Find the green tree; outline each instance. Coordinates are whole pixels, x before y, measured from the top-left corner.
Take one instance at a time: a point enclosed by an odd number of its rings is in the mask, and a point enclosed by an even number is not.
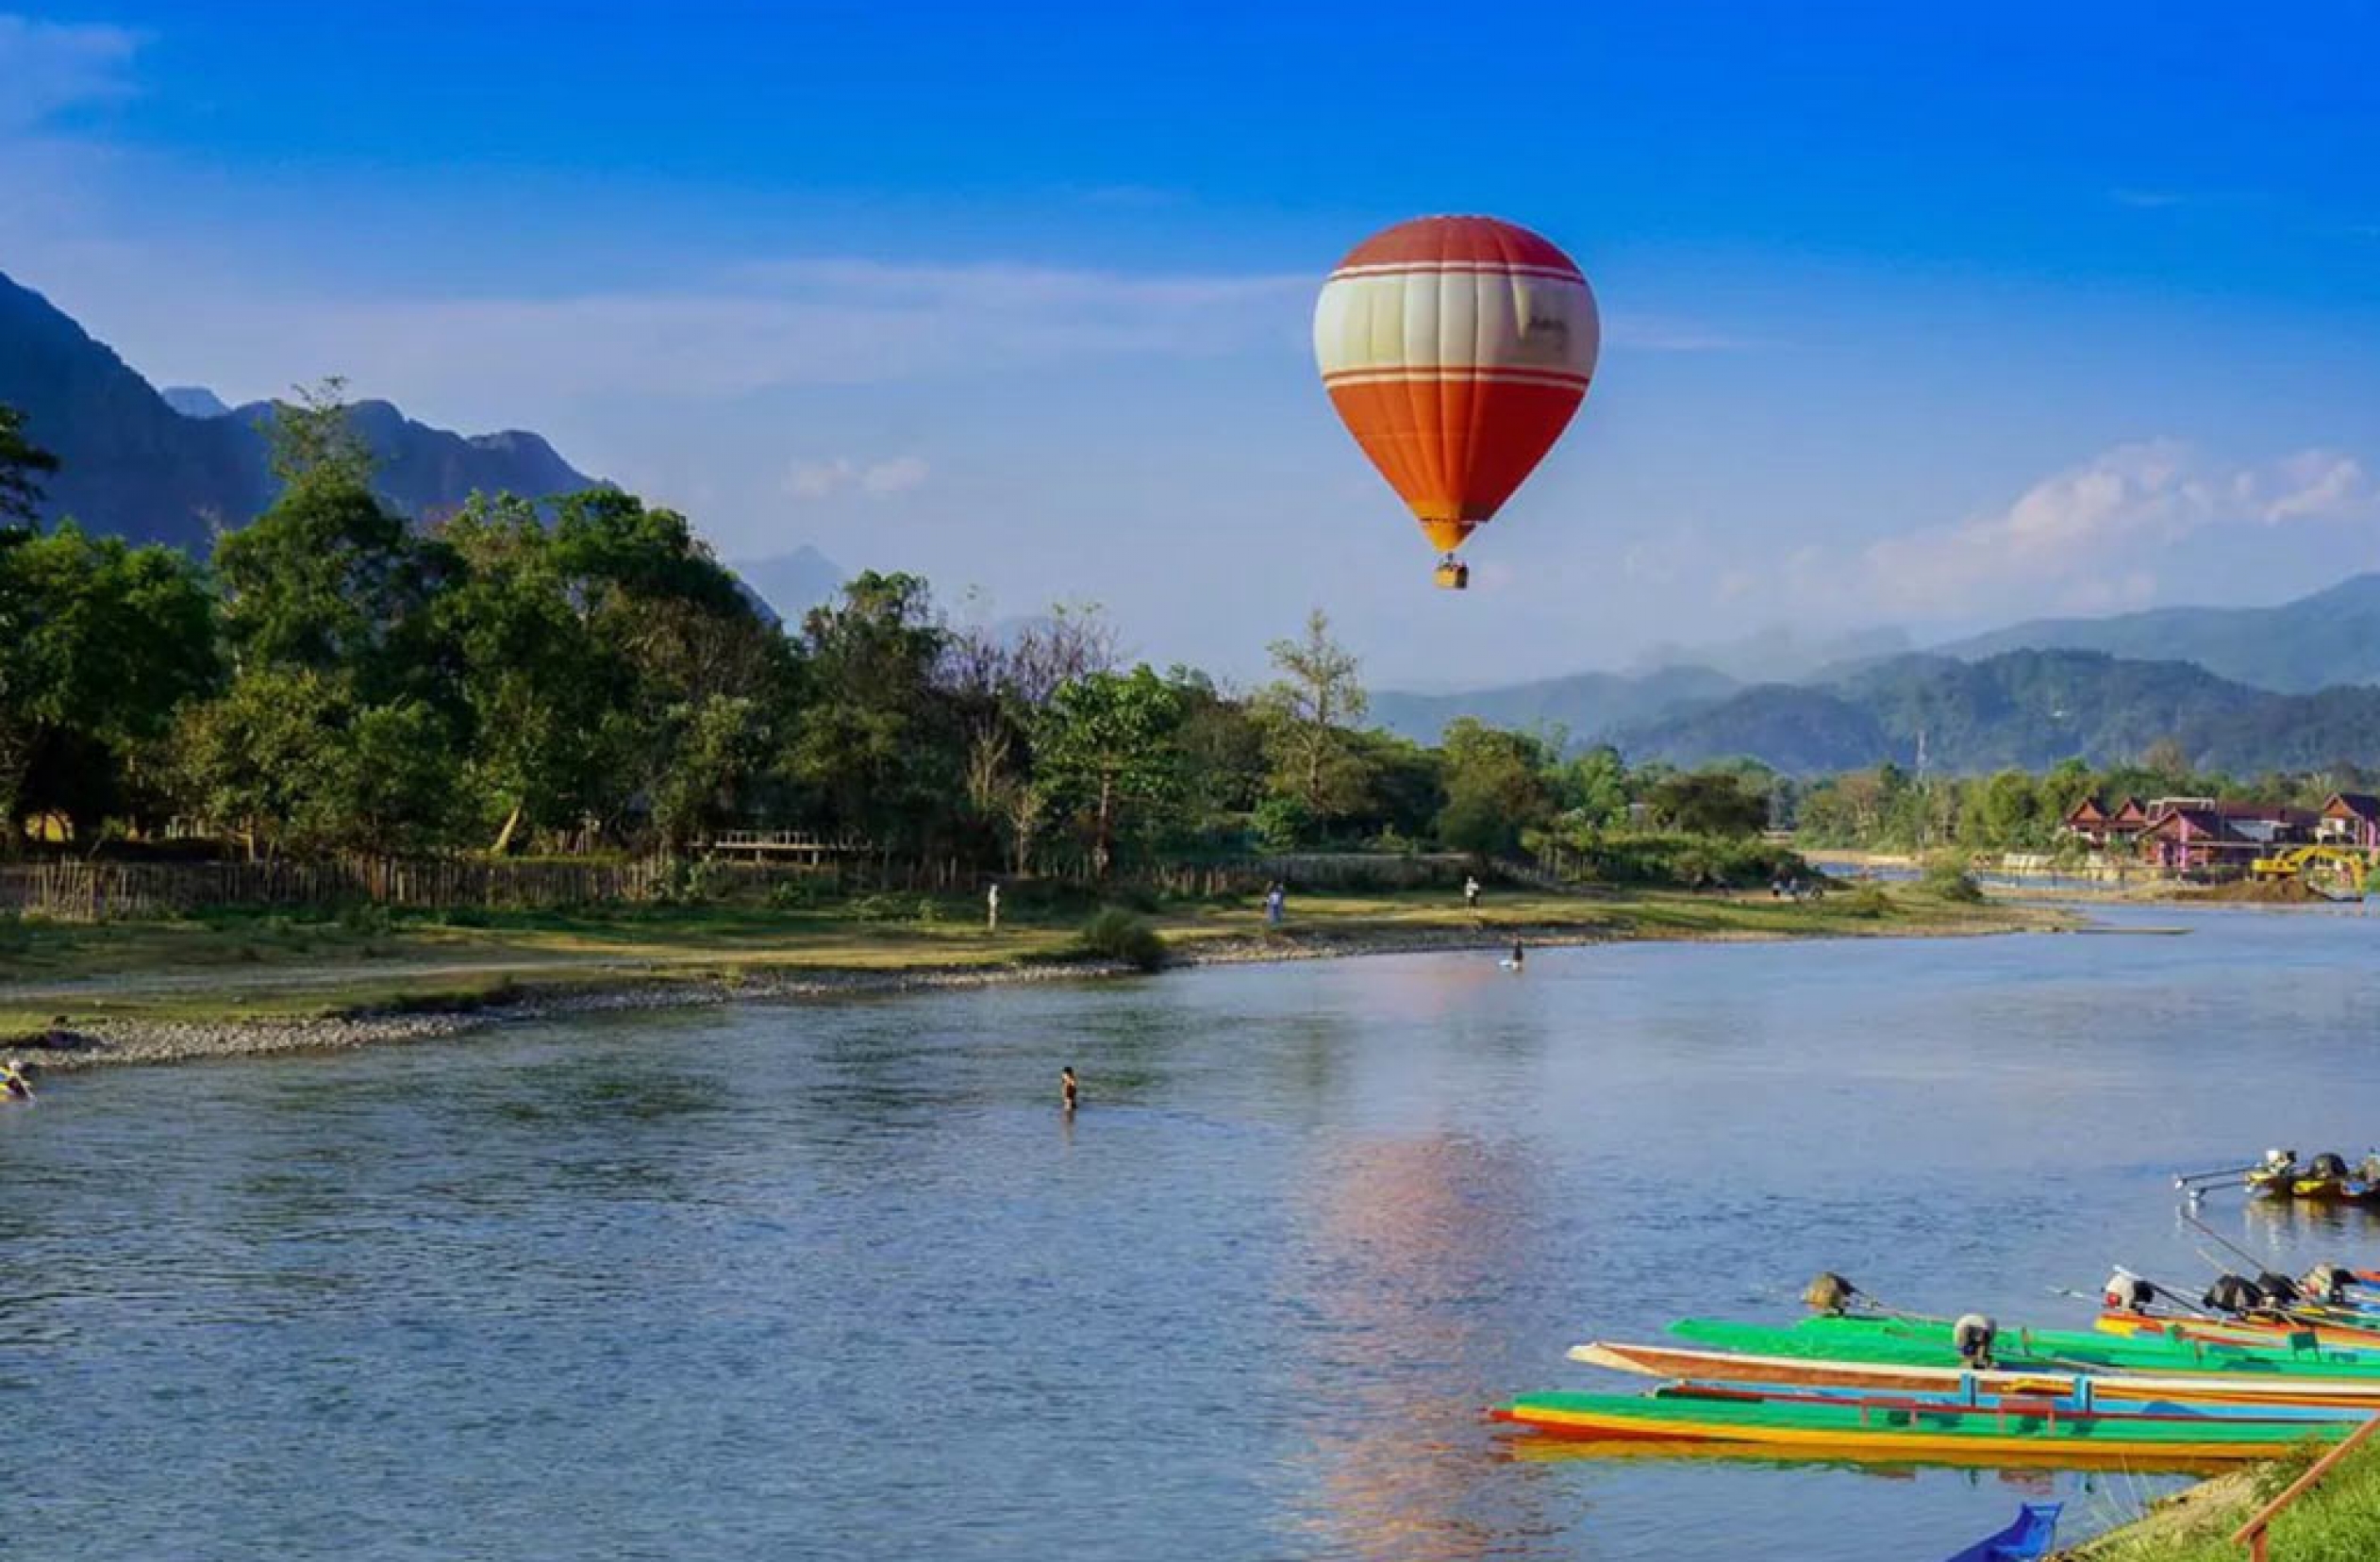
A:
[[[1303,639],[1273,640],[1268,652],[1280,677],[1258,692],[1256,703],[1266,730],[1274,791],[1296,798],[1313,820],[1324,823],[1360,808],[1370,778],[1348,730],[1368,713],[1368,698],[1360,681],[1359,659],[1330,638],[1328,618],[1319,607],[1310,613]]]
[[[1060,685],[1043,716],[1036,744],[1037,772],[1049,785],[1055,798],[1083,818],[1096,875],[1107,877],[1120,838],[1148,830],[1179,792],[1179,751],[1173,743],[1182,714],[1177,690],[1143,663],[1128,674],[1094,673]]]
[[[794,648],[679,514],[613,490],[563,496],[556,502],[549,564],[590,647],[581,676],[593,688],[562,695],[541,688],[526,696],[553,705],[556,726],[549,778],[572,784],[547,795],[553,806],[584,811],[625,831],[631,810],[642,806],[669,843],[682,846],[716,822],[758,812],[774,777],[788,772],[803,673]],[[581,697],[600,713],[582,747],[561,730]],[[551,624],[534,630],[558,655],[573,655],[576,638]],[[820,687],[832,692],[862,671],[854,663],[830,671]],[[770,760],[756,767],[752,756],[764,748]],[[527,584],[533,599],[545,589],[534,581]],[[474,657],[474,677],[486,673]]]
[[[828,818],[883,846],[921,846],[949,821],[951,806],[963,792],[964,767],[957,727],[938,676],[951,637],[935,613],[926,582],[911,574],[868,573],[846,584],[841,602],[812,610],[802,631],[810,693],[785,762],[791,775],[813,793]]]
[[[1659,783],[1650,800],[1656,818],[1669,828],[1689,833],[1731,837],[1746,837],[1757,834],[1768,824],[1769,806],[1765,792],[1749,790],[1739,774],[1706,772],[1674,775]]]
[[[1971,807],[1967,812],[1972,827],[1961,835],[1970,844],[1996,850],[2025,849],[2046,845],[2049,827],[2043,823],[2041,794],[2033,777],[2023,770],[2003,770],[1971,789]]]
[[[1630,779],[1627,768],[1618,750],[1609,744],[1599,744],[1568,759],[1557,771],[1554,781],[1558,807],[1589,829],[1605,829],[1624,822],[1630,796]]]
[[[267,441],[269,471],[287,488],[317,482],[332,487],[370,491],[376,460],[355,424],[343,376],[327,376],[313,386],[294,388],[291,401],[277,401],[258,425]]]
[[[0,543],[13,533],[20,535],[35,526],[43,491],[42,479],[59,470],[58,457],[30,441],[24,433],[24,412],[12,406],[0,403]]]
[[[177,705],[209,689],[217,676],[211,599],[200,572],[178,551],[88,536],[70,520],[49,535],[28,537],[0,551],[0,621],[8,634],[0,659],[0,823],[11,840],[17,822],[28,811],[57,812],[73,820],[79,839],[108,816],[141,805],[148,788],[141,758],[168,732]]]
[[[503,856],[524,829],[567,830],[614,798],[624,755],[618,717],[637,705],[633,668],[581,618],[574,582],[563,573],[560,551],[531,503],[508,495],[474,499],[444,526],[441,538],[460,560],[461,571],[437,602],[441,640],[456,648],[470,734],[467,744],[469,782],[483,826],[496,830],[491,851]]]
[[[1509,855],[1520,843],[1523,832],[1542,827],[1556,813],[1556,796],[1547,773],[1549,757],[1538,740],[1526,735],[1497,729],[1467,717],[1451,722],[1442,735],[1441,749],[1446,803],[1436,823],[1440,840],[1448,847],[1483,856]]]
[[[235,667],[299,666],[354,680],[357,694],[367,701],[437,693],[440,675],[449,669],[429,607],[456,566],[451,549],[416,538],[406,522],[341,470],[326,469],[291,485],[275,504],[248,526],[222,535],[215,549],[215,573],[224,591],[223,629]]]

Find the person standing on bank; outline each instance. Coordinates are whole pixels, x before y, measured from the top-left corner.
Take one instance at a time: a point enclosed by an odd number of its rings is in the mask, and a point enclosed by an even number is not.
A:
[[[1481,891],[1481,888],[1475,876],[1467,876],[1463,886],[1463,893],[1467,910],[1475,914],[1478,909]]]
[[[1001,892],[998,883],[994,881],[988,887],[986,899],[987,903],[988,931],[993,933],[998,932]]]

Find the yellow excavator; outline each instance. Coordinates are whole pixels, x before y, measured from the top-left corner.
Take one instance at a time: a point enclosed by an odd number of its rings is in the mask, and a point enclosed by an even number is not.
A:
[[[2252,873],[2258,879],[2300,878],[2317,889],[2317,878],[2341,880],[2356,898],[2364,895],[2375,853],[2365,849],[2325,844],[2313,844],[2289,848],[2272,856],[2257,858],[2252,864]]]

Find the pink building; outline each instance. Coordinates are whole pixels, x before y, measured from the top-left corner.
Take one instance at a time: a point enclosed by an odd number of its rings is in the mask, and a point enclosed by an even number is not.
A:
[[[2139,834],[2141,856],[2150,865],[2172,872],[2195,872],[2228,868],[2245,872],[2256,858],[2312,839],[2323,816],[2306,810],[2274,805],[2200,798],[2157,799],[2149,806],[2149,822]]]

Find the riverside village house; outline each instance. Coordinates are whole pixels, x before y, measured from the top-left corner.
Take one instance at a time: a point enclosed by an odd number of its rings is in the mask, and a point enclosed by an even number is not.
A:
[[[2129,856],[2151,868],[2170,872],[2246,871],[2255,860],[2292,846],[2321,844],[2380,851],[2380,796],[2345,792],[2333,794],[2319,812],[2260,802],[2195,797],[2105,800],[2086,797],[2062,821],[2061,832],[2109,856]]]

